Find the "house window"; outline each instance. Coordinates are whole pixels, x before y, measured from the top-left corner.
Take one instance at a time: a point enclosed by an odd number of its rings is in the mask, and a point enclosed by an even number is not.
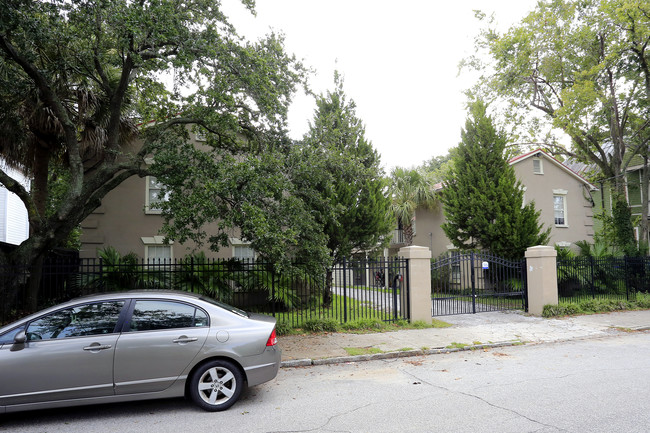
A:
[[[145,246],[146,250],[145,255],[148,263],[170,263],[172,258],[172,247],[169,245],[149,245]]]
[[[196,141],[204,142],[207,141],[206,135],[204,130],[199,130],[197,129],[195,133],[195,137]]]
[[[170,243],[164,244],[164,236],[155,236],[151,237],[142,237],[141,239],[145,248],[145,261],[150,264],[165,263],[170,263],[173,259],[173,253],[172,244]]]
[[[232,248],[234,248],[234,257],[239,260],[244,261],[254,261],[255,257],[255,251],[248,245],[236,245]]]
[[[157,180],[154,176],[146,176],[146,195],[145,212],[149,214],[157,214],[161,213],[159,203],[163,201],[167,201],[169,197],[167,192],[163,194],[163,184]]]
[[[534,174],[544,175],[543,174],[543,162],[541,158],[533,158],[533,170]]]
[[[255,249],[251,248],[250,243],[241,240],[237,238],[230,238],[229,241],[232,246],[232,250],[233,258],[243,261],[255,261]]]
[[[564,227],[568,226],[567,215],[567,202],[566,198],[567,192],[566,190],[553,190],[554,216],[554,222],[556,226]]]

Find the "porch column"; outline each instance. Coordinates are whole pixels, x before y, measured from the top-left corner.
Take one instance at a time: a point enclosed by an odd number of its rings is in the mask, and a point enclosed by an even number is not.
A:
[[[431,324],[432,316],[431,283],[431,260],[432,255],[429,248],[418,246],[408,246],[400,249],[398,255],[409,260],[409,267],[408,272],[410,288],[410,294],[408,302],[411,314],[410,322],[417,321],[423,321]],[[403,292],[401,298],[401,306],[406,306],[406,300]]]
[[[558,305],[558,299],[557,275],[556,262],[557,253],[553,247],[547,246],[537,246],[528,248],[525,254],[526,260],[528,288],[528,312],[533,315],[541,316],[545,304]]]

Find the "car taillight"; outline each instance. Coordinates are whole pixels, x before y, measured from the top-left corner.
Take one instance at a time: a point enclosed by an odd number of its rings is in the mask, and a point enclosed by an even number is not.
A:
[[[275,327],[272,332],[267,341],[266,346],[275,346],[277,343],[277,337]]]

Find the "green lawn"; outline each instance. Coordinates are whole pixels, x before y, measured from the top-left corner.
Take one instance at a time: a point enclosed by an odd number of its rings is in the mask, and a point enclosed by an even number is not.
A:
[[[332,305],[325,309],[319,301],[320,307],[315,307],[289,311],[285,312],[276,312],[275,315],[278,323],[286,323],[293,327],[302,327],[307,321],[332,320],[342,323],[345,317],[349,321],[365,319],[393,320],[394,316],[390,313],[373,308],[368,301],[362,301],[338,295],[333,295]]]

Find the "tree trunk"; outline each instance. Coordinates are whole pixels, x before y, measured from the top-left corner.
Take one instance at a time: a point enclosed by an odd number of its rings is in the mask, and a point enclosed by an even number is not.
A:
[[[642,208],[642,216],[640,224],[640,234],[639,239],[641,248],[644,248],[649,242],[648,218],[650,202],[649,198],[650,186],[648,160],[648,156],[644,154],[644,165],[641,174],[642,202],[641,200]]]
[[[332,298],[332,293],[333,271],[330,267],[326,273],[326,279],[325,286],[323,292],[323,301],[322,299],[323,308],[329,308],[332,304],[333,296]]]
[[[413,244],[414,233],[412,224],[409,224],[404,226],[403,231],[404,240],[407,246],[412,246]]]
[[[43,230],[43,224],[47,217],[48,183],[50,154],[47,148],[43,146],[37,145],[35,149],[33,171],[33,176],[32,193],[37,214],[30,217],[30,238],[37,231]],[[29,280],[29,284],[27,288],[26,307],[31,311],[36,311],[38,304],[44,258],[44,254],[39,254],[35,261],[30,265]]]

